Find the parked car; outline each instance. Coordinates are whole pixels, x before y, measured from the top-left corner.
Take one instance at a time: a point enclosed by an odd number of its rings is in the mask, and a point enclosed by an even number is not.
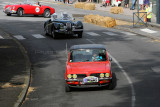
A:
[[[41,6],[40,2],[37,2],[37,3],[31,0],[25,0],[24,3],[20,4],[12,5],[6,5],[4,9],[4,13],[8,15],[6,16],[11,16],[12,14],[16,14],[20,17],[21,17],[25,14],[37,15],[42,15],[46,18],[49,18],[54,12],[55,14],[55,9],[51,7],[42,5]]]
[[[108,55],[105,46],[100,44],[85,44],[83,45],[75,45],[70,48],[68,59],[66,66],[65,78],[66,84],[65,88],[67,93],[68,92],[71,91],[73,87],[84,87],[98,86],[102,86],[107,87],[107,88],[112,90],[113,89],[116,87],[116,75],[111,70],[111,65],[110,61],[112,61],[112,60]]]
[[[73,15],[70,15],[64,12],[65,13],[60,13],[59,15],[57,14],[56,13],[51,16],[51,19],[47,20],[44,24],[44,30],[46,35],[48,34],[52,36],[54,39],[61,35],[64,35],[62,34],[69,36],[76,34],[78,35],[78,38],[82,38],[83,30],[83,23],[80,21],[75,21],[75,19],[71,16]]]

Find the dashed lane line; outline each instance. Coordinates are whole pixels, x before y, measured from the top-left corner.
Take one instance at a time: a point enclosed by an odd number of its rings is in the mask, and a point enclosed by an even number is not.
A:
[[[151,30],[147,28],[143,29],[139,29],[142,31],[148,33],[157,33],[157,31]]]
[[[1,36],[0,34],[0,39],[5,39]]]
[[[112,36],[118,35],[116,33],[110,32],[104,32],[102,33]]]
[[[25,38],[21,35],[14,35],[15,38],[19,40],[22,40],[27,39]]]
[[[101,36],[99,34],[92,32],[84,32],[87,34],[93,36]]]
[[[120,32],[126,35],[136,35],[136,34],[128,32]]]
[[[32,36],[39,39],[44,38],[46,38],[40,34],[32,34]]]

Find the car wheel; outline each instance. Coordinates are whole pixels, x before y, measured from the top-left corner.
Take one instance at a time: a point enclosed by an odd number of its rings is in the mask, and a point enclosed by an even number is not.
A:
[[[44,18],[50,18],[51,16],[50,10],[48,9],[46,9],[43,14]]]
[[[113,90],[116,86],[117,85],[117,81],[116,74],[114,73],[112,73],[112,80],[108,87],[109,90]]]
[[[23,9],[21,8],[19,8],[17,12],[17,15],[20,17],[24,16],[23,15]]]
[[[71,92],[71,88],[66,82],[65,89],[66,92]]]
[[[57,37],[56,32],[55,34],[54,30],[52,30],[52,34],[51,34],[54,39],[58,38]]]
[[[11,16],[11,14],[7,14],[7,16]]]
[[[82,33],[84,32],[78,32],[78,38],[82,38]]]
[[[44,30],[45,35],[48,35],[48,31],[47,33],[48,27],[46,26],[45,25]]]

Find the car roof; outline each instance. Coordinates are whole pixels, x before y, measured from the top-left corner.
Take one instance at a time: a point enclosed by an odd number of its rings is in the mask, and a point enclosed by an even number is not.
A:
[[[73,45],[70,49],[70,50],[83,49],[106,49],[104,45],[100,44],[85,44],[81,45]]]

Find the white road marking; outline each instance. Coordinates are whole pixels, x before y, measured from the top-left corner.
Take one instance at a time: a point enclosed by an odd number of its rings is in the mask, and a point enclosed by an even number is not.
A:
[[[0,34],[0,39],[5,39],[1,36]]]
[[[148,33],[157,33],[157,31],[151,30],[147,28],[143,29],[139,29],[142,31]]]
[[[32,34],[33,37],[40,39],[41,38],[46,38],[40,34]]]
[[[136,34],[128,32],[120,32],[126,35],[136,35]]]
[[[111,36],[118,35],[112,32],[103,32],[103,33]]]
[[[101,36],[99,34],[92,32],[85,32],[89,35],[94,36]]]
[[[25,38],[21,35],[15,35],[14,37],[19,40],[22,40],[27,39]]]
[[[108,52],[108,54],[111,58],[112,57],[113,60],[121,70],[124,75],[128,81],[129,85],[130,83],[132,97],[131,100],[131,107],[135,107],[135,102],[136,98],[135,95],[135,91],[132,80],[130,78],[126,72],[117,60]],[[88,41],[93,44],[96,44],[94,42],[88,39],[85,39]]]
[[[160,66],[156,66],[158,67],[152,67],[153,72],[158,73],[160,73]]]

